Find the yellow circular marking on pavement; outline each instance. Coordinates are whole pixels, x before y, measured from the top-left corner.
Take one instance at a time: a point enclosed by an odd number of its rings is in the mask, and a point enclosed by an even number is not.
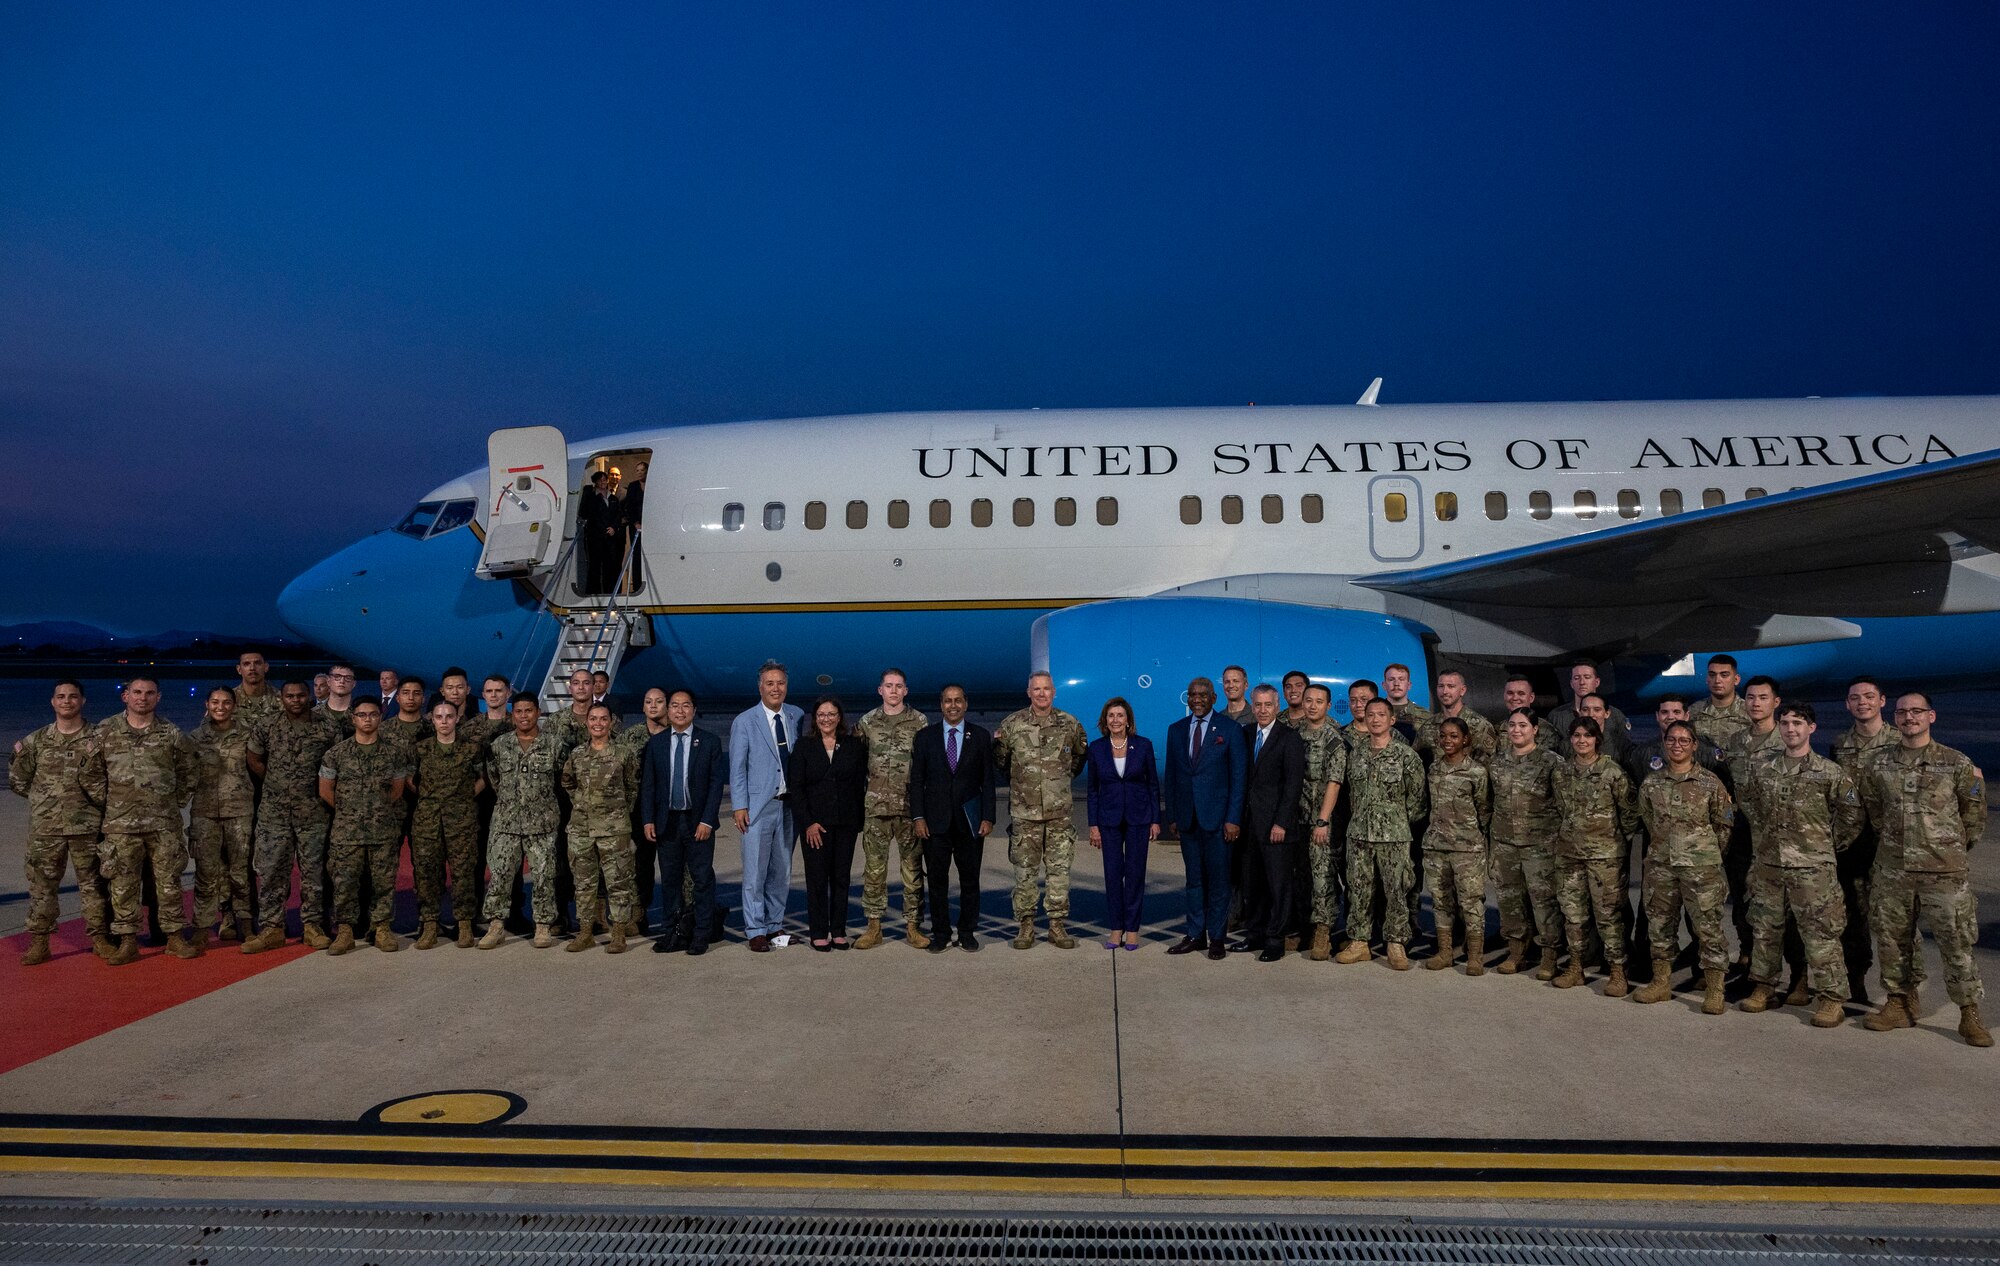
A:
[[[494,1122],[518,1111],[518,1102],[505,1095],[483,1091],[455,1091],[415,1096],[386,1105],[379,1109],[374,1119],[385,1124],[427,1124],[470,1125]]]

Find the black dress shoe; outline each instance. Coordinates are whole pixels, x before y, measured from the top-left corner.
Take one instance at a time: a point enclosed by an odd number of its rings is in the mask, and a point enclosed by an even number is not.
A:
[[[960,934],[956,941],[960,947],[969,952],[977,952],[981,947],[977,935]]]
[[[708,948],[708,942],[697,940],[687,944],[686,953],[691,956],[699,956],[705,954]]]
[[[1272,944],[1267,944],[1257,956],[1258,962],[1270,963],[1282,960],[1284,956],[1284,951],[1280,945]]]
[[[671,941],[666,938],[659,938],[654,941],[651,947],[652,952],[658,954],[665,954],[675,952],[675,947]]]
[[[1215,961],[1224,960],[1227,956],[1227,951],[1221,943],[1217,942],[1210,944],[1206,952],[1208,959]]]
[[[1190,953],[1201,952],[1207,950],[1207,942],[1206,938],[1185,937],[1165,951],[1170,955],[1182,955]]]
[[[930,941],[926,948],[926,952],[934,954],[944,953],[950,946],[950,942],[945,938],[937,938]]]
[[[1242,953],[1262,950],[1262,943],[1248,938],[1244,938],[1227,945],[1226,950],[1230,953]]]

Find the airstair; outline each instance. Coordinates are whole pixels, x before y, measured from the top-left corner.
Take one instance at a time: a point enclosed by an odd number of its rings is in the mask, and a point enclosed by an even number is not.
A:
[[[634,627],[644,616],[617,609],[615,600],[603,607],[570,610],[561,619],[560,635],[552,660],[539,687],[540,700],[545,716],[571,707],[568,679],[575,670],[603,671],[615,680],[624,656],[631,643]]]

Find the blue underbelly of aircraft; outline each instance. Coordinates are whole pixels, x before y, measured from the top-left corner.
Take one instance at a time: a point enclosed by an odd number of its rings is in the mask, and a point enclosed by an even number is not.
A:
[[[1859,637],[1768,649],[1730,651],[1738,659],[1740,676],[1770,675],[1786,688],[1831,696],[1843,694],[1847,682],[1858,674],[1876,676],[1891,692],[1905,686],[1936,690],[1984,689],[2000,685],[2000,612],[1956,615],[1860,619],[1853,621],[1863,631]],[[1706,696],[1705,665],[1709,650],[1695,654],[1688,671],[1676,675],[1663,669],[1639,686],[1638,697],[1651,700],[1668,693],[1684,693],[1696,698]]]

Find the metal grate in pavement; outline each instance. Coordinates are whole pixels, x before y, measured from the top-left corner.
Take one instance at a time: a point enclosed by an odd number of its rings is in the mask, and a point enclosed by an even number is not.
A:
[[[0,1204],[0,1263],[160,1263],[175,1266],[259,1266],[270,1263],[382,1266],[433,1262],[485,1266],[575,1266],[579,1263],[675,1262],[718,1266],[820,1263],[975,1266],[1021,1263],[1332,1263],[1412,1266],[1505,1263],[1521,1266],[1674,1266],[1751,1260],[1785,1266],[1858,1262],[1964,1262],[2000,1258],[2000,1238],[1561,1227],[1300,1218],[928,1216],[866,1214],[562,1212],[49,1204]]]

